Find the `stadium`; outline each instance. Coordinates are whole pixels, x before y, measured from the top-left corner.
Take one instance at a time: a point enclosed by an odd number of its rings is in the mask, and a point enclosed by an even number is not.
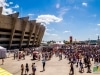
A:
[[[18,12],[13,14],[7,15],[2,15],[2,7],[0,7],[0,46],[2,46],[8,49],[24,48],[31,47],[35,47],[39,46],[41,42],[45,31],[45,27],[42,25],[40,24],[42,23],[37,23],[36,20],[29,20],[29,17],[28,16],[20,18],[18,18],[19,14]]]

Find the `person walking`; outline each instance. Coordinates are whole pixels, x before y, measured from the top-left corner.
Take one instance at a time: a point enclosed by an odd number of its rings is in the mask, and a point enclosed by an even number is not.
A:
[[[76,67],[78,67],[79,61],[80,60],[76,59],[76,65],[77,63]]]
[[[91,73],[91,63],[90,58],[88,58],[87,67],[87,73]]]
[[[22,56],[23,54],[23,60],[25,60],[25,53],[23,52]]]
[[[26,64],[25,75],[27,71],[27,75],[29,71],[29,67],[27,62]]]
[[[4,63],[4,58],[2,58],[2,66]]]
[[[41,55],[39,54],[38,59],[40,62],[41,56]]]
[[[14,55],[14,61],[16,57],[16,56],[15,52]]]
[[[73,62],[71,62],[70,67],[70,73],[68,74],[73,75],[74,75],[74,71]]]
[[[22,63],[21,65],[21,75],[23,75],[24,69],[24,65]]]
[[[32,74],[35,75],[36,69],[35,63],[32,63]]]
[[[82,73],[84,72],[83,64],[81,60],[80,60],[79,64],[80,64],[79,72]]]
[[[42,62],[43,66],[43,71],[45,71],[45,67],[46,61],[44,57],[43,58]]]

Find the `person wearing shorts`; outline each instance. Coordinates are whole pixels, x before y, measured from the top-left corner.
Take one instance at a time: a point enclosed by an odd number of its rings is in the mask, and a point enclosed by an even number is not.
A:
[[[21,65],[21,75],[23,75],[24,69],[24,65],[22,63]]]
[[[32,63],[32,71],[33,73],[31,74],[35,75],[36,69],[35,63]]]
[[[29,71],[29,67],[27,62],[26,64],[25,75],[27,71],[27,75]]]

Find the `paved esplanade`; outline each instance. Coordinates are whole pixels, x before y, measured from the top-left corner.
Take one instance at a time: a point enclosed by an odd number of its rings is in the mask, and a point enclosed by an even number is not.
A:
[[[12,57],[10,58],[5,59],[5,61],[4,65],[0,65],[0,67],[5,69],[10,72],[14,75],[20,75],[21,71],[21,67],[20,69],[21,64],[22,64],[26,65],[24,64],[28,63],[30,68],[28,69],[30,69],[29,74],[31,74],[32,73],[31,64],[35,62],[37,67],[36,74],[37,75],[69,75],[69,71],[70,67],[69,68],[68,60],[64,59],[64,56],[63,58],[60,62],[58,57],[54,57],[56,56],[54,55],[51,60],[46,62],[46,66],[45,69],[47,69],[43,72],[39,72],[42,71],[42,61],[36,61],[38,60],[34,61],[31,61],[31,58],[33,57],[28,56],[27,55],[25,60],[19,60],[21,61],[15,60],[14,61]],[[81,75],[81,73],[78,72],[79,70],[80,69],[75,67],[75,74],[73,75]],[[87,71],[85,67],[85,74],[84,72],[83,75],[96,75],[92,73],[86,73],[86,72]],[[0,62],[1,64],[1,60]],[[25,74],[25,71],[24,72]]]

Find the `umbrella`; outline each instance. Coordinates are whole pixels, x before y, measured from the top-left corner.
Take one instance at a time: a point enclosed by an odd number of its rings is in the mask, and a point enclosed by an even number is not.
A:
[[[33,54],[38,54],[40,52],[36,51],[33,51]]]

